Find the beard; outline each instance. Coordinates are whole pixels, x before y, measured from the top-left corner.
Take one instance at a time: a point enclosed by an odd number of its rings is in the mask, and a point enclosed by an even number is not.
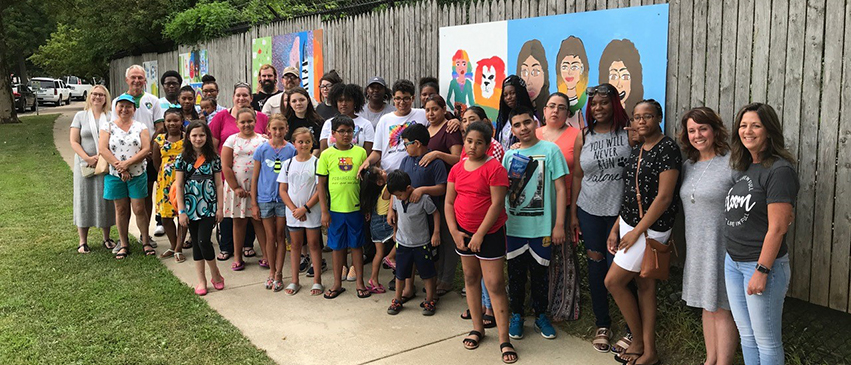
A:
[[[261,82],[261,89],[262,89],[264,93],[270,93],[274,91],[276,83],[274,81],[270,80],[265,80]]]

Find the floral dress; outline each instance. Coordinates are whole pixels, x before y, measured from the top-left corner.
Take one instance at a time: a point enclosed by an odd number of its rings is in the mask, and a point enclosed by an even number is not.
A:
[[[169,192],[174,181],[174,165],[177,158],[183,151],[183,138],[175,142],[168,141],[165,134],[160,134],[154,139],[159,147],[162,160],[161,161],[157,179],[156,204],[158,214],[163,218],[174,218],[176,215],[176,207],[172,206],[169,196]]]
[[[251,181],[254,165],[253,155],[259,146],[266,142],[265,138],[258,134],[249,139],[243,139],[237,134],[233,134],[224,142],[223,147],[227,147],[233,149],[233,170],[237,181],[240,187],[247,191],[251,190]],[[230,218],[247,218],[251,216],[251,198],[247,197],[243,198],[237,197],[233,189],[226,183],[223,212],[224,216]]]

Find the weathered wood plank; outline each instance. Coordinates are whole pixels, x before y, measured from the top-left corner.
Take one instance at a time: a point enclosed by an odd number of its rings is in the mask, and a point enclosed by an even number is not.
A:
[[[555,14],[564,14],[570,11],[568,10],[567,9],[567,5],[565,1],[563,0],[556,0],[555,3],[556,8],[555,9]]]
[[[836,177],[837,185],[836,196],[845,198],[836,200],[834,211],[835,226],[834,243],[844,244],[843,248],[834,254],[843,256],[849,261],[851,254],[847,251],[851,244],[851,200],[847,199],[851,191],[851,161],[848,161],[848,156],[851,156],[851,123],[839,123],[839,137],[838,150],[839,162]],[[843,65],[842,98],[840,104],[840,120],[848,121],[851,116],[851,71],[851,62],[845,61]],[[851,3],[846,3],[845,15],[844,54],[851,55]],[[846,287],[847,293],[851,293],[851,287]],[[851,312],[851,304],[845,309]],[[846,260],[845,266],[850,265]],[[841,275],[841,272],[836,274]]]
[[[756,0],[755,5],[754,19],[753,40],[753,61],[752,59],[753,70],[769,70],[769,53],[771,18],[772,17],[771,10],[771,0]],[[751,100],[756,101],[765,101],[767,94],[767,77],[766,73],[757,71],[762,75],[751,77]]]
[[[708,0],[694,0],[694,12],[692,18],[692,54],[691,83],[690,98],[689,107],[705,106],[706,67],[707,45],[707,21]]]
[[[840,123],[839,115],[842,65],[843,61],[844,13],[845,7],[842,1],[828,1],[825,10],[824,70],[823,70],[818,152],[818,176],[816,188],[817,192],[815,206],[823,208],[815,215],[814,230],[814,252],[819,252],[814,258],[814,265],[823,265],[829,269],[829,279],[827,304],[833,309],[846,310],[848,302],[848,268],[849,247],[848,242],[838,242],[833,239],[834,213],[832,209],[836,201],[835,188],[836,182],[838,132]],[[817,296],[821,296],[821,291],[813,291]],[[824,276],[821,281],[827,281],[828,276]],[[847,154],[843,159],[848,160]],[[843,200],[849,200],[845,196]]]
[[[718,112],[720,108],[719,102],[720,92],[722,37],[722,17],[723,1],[708,1],[706,42],[707,46],[705,75],[706,73],[706,81],[704,87],[704,105]]]
[[[692,47],[688,46],[693,44],[692,39],[693,31],[692,27],[688,26],[693,18],[694,0],[680,0],[679,13],[680,24],[679,33],[679,43],[681,46],[678,50],[677,97],[677,110],[669,110],[669,113],[674,113],[675,116],[683,115],[683,113],[692,107],[690,98],[691,92],[691,85],[693,81],[691,73],[691,69],[693,54]]]
[[[739,3],[737,36],[736,71],[736,84],[734,96],[735,108],[739,108],[751,101],[750,90],[752,81],[751,70],[753,31],[754,7],[753,0],[740,0]]]
[[[828,258],[820,246],[827,246],[823,243],[814,245],[815,181],[818,151],[818,129],[811,126],[818,124],[819,106],[819,96],[822,85],[822,74],[821,63],[823,58],[824,42],[825,0],[810,0],[807,5],[805,30],[803,88],[802,95],[808,96],[802,98],[802,121],[800,137],[798,173],[801,185],[797,203],[796,245],[808,246],[807,251],[812,255],[803,255],[811,261],[811,270],[807,272],[810,278],[808,290],[810,301],[822,305],[827,305],[829,268],[819,267],[818,262],[828,265]]]
[[[676,122],[677,116],[677,90],[679,73],[678,64],[679,58],[678,54],[679,48],[679,31],[680,17],[679,12],[680,4],[680,0],[672,0],[669,6],[668,45],[668,50],[667,59],[668,57],[666,84],[666,98],[665,103],[666,117],[666,132],[669,136],[673,136],[673,126]]]
[[[784,1],[774,1],[772,5],[771,30],[771,36],[769,50],[769,63],[768,70],[785,70],[786,63],[786,53],[788,13],[788,3]],[[767,76],[767,83],[766,102],[775,107],[779,115],[784,115],[785,106],[783,102],[784,80],[784,76],[785,72],[766,72]]]

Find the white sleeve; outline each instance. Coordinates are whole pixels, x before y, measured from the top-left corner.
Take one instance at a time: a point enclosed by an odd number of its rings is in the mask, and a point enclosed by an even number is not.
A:
[[[227,147],[233,149],[237,136],[237,134],[232,134],[234,135],[229,136],[223,144],[223,147]]]
[[[386,131],[385,125],[386,125],[384,116],[382,117],[375,128],[373,141],[374,141],[373,147],[373,151],[382,151],[386,150],[387,144],[388,143],[385,129]]]
[[[326,139],[325,140],[329,139],[331,132],[332,119],[328,119],[323,124],[322,128],[320,132],[320,140]]]
[[[272,106],[270,100],[267,99],[267,100],[264,104],[261,110],[261,113],[268,115],[266,116],[271,116],[272,114]]]
[[[362,124],[364,138],[364,142],[374,142],[375,138],[375,131],[372,125],[369,121],[364,118],[361,118],[366,122]]]
[[[292,162],[292,158],[285,160],[282,165],[283,165],[283,169],[280,172],[277,178],[277,182],[282,183],[288,183],[288,178],[287,173]]]

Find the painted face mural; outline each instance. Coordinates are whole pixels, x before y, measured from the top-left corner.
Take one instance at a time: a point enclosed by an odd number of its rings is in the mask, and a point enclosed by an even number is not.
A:
[[[629,39],[615,39],[608,44],[601,55],[599,66],[599,83],[609,83],[616,87],[621,98],[621,102],[628,115],[632,115],[635,105],[644,98],[644,91],[642,81],[642,68],[640,56],[634,44]]]
[[[491,119],[495,119],[499,105],[499,99],[502,92],[502,84],[506,77],[505,70],[505,62],[497,56],[492,57],[480,60],[476,63],[475,82],[474,94],[477,104],[483,108]]]
[[[549,83],[548,64],[545,51],[540,41],[536,39],[532,39],[525,43],[518,54],[517,59],[517,75],[526,82],[527,90],[539,117],[543,116],[543,108],[549,95]]]

